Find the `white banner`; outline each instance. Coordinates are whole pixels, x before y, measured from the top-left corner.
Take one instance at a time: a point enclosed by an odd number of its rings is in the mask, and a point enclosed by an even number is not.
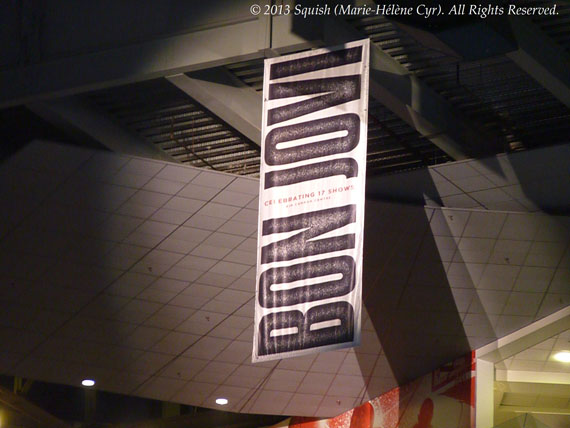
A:
[[[360,340],[361,288],[365,177],[367,136],[369,39],[329,49],[323,49],[265,60],[259,217],[258,228],[257,283],[252,361],[263,361],[358,345]]]

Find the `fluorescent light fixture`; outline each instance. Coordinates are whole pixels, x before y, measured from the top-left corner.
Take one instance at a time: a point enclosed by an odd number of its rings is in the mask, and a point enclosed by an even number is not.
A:
[[[91,387],[95,385],[95,381],[91,379],[86,379],[82,380],[81,384],[86,387]]]
[[[562,351],[561,351],[553,355],[553,359],[554,359],[557,361],[566,363],[570,363],[570,351],[566,350]]]
[[[223,405],[229,404],[228,403],[228,399],[224,398],[218,398],[215,400],[216,404],[224,406]]]

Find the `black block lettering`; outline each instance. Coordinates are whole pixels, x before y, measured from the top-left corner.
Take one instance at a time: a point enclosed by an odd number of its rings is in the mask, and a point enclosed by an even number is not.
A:
[[[352,341],[354,337],[354,308],[347,302],[337,302],[313,307],[308,310],[305,316],[299,311],[291,311],[272,313],[263,317],[258,325],[259,331],[258,356],[311,348]],[[328,321],[335,321],[340,324],[312,330],[311,326]],[[292,328],[297,330],[293,333],[271,336],[272,331]]]
[[[355,247],[355,234],[349,234],[317,240],[311,239],[356,221],[356,205],[348,205],[342,207],[338,207],[281,218],[276,218],[263,221],[262,228],[263,235],[270,235],[275,233],[290,232],[301,229],[307,229],[286,239],[275,242],[262,247],[261,256],[261,264],[279,261],[292,260],[297,258],[343,250]]]
[[[259,302],[262,307],[270,308],[288,306],[346,295],[354,289],[355,283],[355,260],[349,256],[340,256],[316,261],[269,269],[261,274],[259,282]],[[274,291],[270,288],[275,284],[285,284],[307,279],[321,277],[334,274],[342,274],[342,279],[300,286],[295,288]]]

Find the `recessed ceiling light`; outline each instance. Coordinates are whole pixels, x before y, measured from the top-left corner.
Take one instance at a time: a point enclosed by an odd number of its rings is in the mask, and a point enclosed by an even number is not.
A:
[[[91,379],[83,379],[81,383],[82,385],[87,387],[91,387],[95,385],[95,381]]]
[[[554,354],[553,358],[559,362],[570,363],[570,351],[564,350]]]
[[[216,404],[220,405],[224,405],[228,404],[228,400],[225,398],[218,398],[215,400]]]

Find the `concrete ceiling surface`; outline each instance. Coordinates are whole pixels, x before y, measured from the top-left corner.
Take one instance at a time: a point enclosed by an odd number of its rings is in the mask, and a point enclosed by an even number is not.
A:
[[[363,342],[358,348],[252,365],[251,358],[257,224],[258,180],[164,162],[37,141],[29,145],[0,166],[0,198],[3,209],[0,215],[0,365],[5,373],[76,386],[85,377],[96,378],[101,389],[169,401],[216,408],[215,397],[229,398],[228,410],[251,413],[333,416],[459,356],[570,305],[570,218],[539,213],[432,207],[367,200],[365,232]],[[447,165],[459,174],[471,164],[461,162]]]

